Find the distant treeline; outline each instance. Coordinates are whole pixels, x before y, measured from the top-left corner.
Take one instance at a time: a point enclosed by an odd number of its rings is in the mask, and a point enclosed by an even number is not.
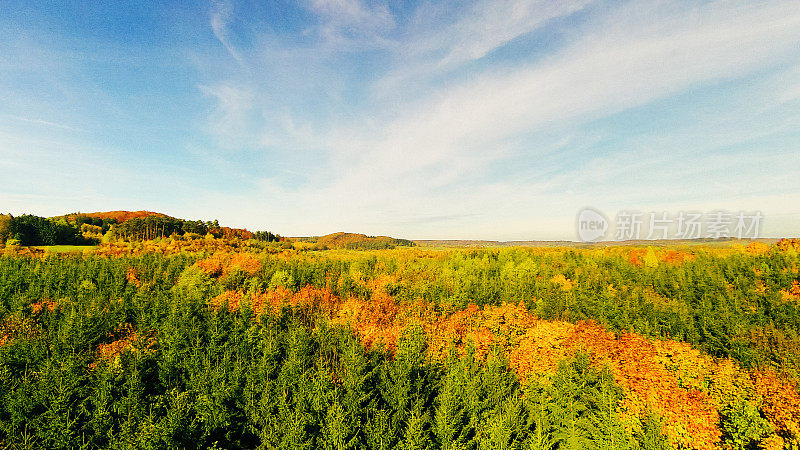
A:
[[[252,232],[245,229],[238,229],[220,226],[218,221],[184,220],[162,215],[153,215],[141,218],[131,218],[120,223],[116,218],[101,218],[83,214],[73,214],[52,218],[41,217],[27,214],[15,217],[9,214],[0,216],[0,243],[5,243],[10,240],[15,244],[26,246],[51,245],[87,245],[97,244],[104,237],[134,241],[148,240],[176,235],[193,234],[203,236],[210,234],[216,238],[230,238],[253,239],[269,242],[280,240],[280,235],[267,231]]]
[[[306,238],[295,238],[300,242],[310,243],[309,249],[314,250],[340,249],[357,250],[372,250],[391,249],[400,246],[406,246],[411,247],[415,245],[413,241],[385,236],[368,236],[364,234],[337,232],[325,236]]]
[[[135,218],[127,220],[113,227],[114,237],[137,241],[168,237],[174,235],[196,234],[201,236],[210,234],[216,238],[227,238],[254,239],[268,242],[279,241],[280,235],[267,231],[252,232],[246,229],[233,228],[220,226],[217,220],[205,221],[197,220],[193,221],[174,218],[167,216],[158,216],[154,215],[141,218]]]
[[[16,244],[28,246],[41,245],[73,245],[92,244],[92,240],[84,238],[80,231],[80,225],[72,224],[63,219],[55,220],[27,214],[16,217],[10,215],[0,215],[0,242],[4,243],[9,242]]]
[[[347,243],[346,248],[353,250],[371,250],[390,249],[399,246],[415,246],[412,241],[404,239],[383,237],[382,237],[356,242]]]

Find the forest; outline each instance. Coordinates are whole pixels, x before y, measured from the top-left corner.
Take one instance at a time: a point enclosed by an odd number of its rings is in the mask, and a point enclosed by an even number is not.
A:
[[[43,254],[18,245],[4,245],[0,259],[0,448],[123,448],[616,449],[792,449],[800,447],[800,335],[800,275],[798,271],[800,240],[706,245],[456,249],[413,247],[315,250],[306,243],[208,236],[192,239],[177,234],[153,240],[119,239],[74,254]]]
[[[163,214],[144,211],[116,211],[108,213],[75,213],[49,218],[26,214],[15,217],[10,214],[0,214],[0,243],[6,243],[10,239],[12,245],[32,246],[74,245],[90,245],[117,240],[134,241],[142,241],[173,236],[195,236],[200,237],[209,234],[216,238],[230,238],[253,239],[270,242],[280,240],[280,235],[267,231],[252,232],[246,229],[239,229],[220,226],[217,220],[209,221],[177,219]]]

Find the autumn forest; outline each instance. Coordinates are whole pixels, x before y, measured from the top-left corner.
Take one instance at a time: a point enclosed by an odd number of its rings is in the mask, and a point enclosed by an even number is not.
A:
[[[341,233],[319,238],[289,239],[270,232],[227,229],[214,222],[177,220],[166,216],[106,217],[75,214],[54,218],[0,216],[0,357],[0,448],[531,449],[800,449],[800,240],[565,247],[454,248],[426,246],[399,239]],[[52,246],[58,244],[83,244],[67,252]]]

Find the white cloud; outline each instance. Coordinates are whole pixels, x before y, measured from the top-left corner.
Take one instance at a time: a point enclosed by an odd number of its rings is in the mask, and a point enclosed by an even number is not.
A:
[[[398,134],[408,135],[408,129],[439,140],[492,141],[512,133],[529,130],[553,122],[589,115],[606,115],[676,93],[699,84],[739,76],[768,66],[797,51],[796,43],[800,41],[800,12],[791,1],[770,7],[758,6],[737,10],[728,15],[715,14],[713,19],[699,26],[685,26],[656,34],[648,34],[632,39],[621,36],[617,39],[596,43],[590,38],[574,46],[553,61],[518,70],[508,75],[488,75],[451,90],[442,98],[410,114]],[[635,29],[621,35],[637,34]]]
[[[416,237],[521,237],[526,227],[531,228],[529,237],[558,237],[563,224],[552,217],[574,219],[574,211],[590,202],[658,202],[665,198],[682,198],[682,166],[697,174],[708,163],[750,176],[748,186],[769,182],[770,176],[747,170],[763,159],[762,155],[679,159],[675,154],[623,153],[597,156],[596,166],[573,168],[554,178],[486,181],[486,168],[526,152],[545,152],[535,143],[519,146],[521,138],[553,128],[570,130],[584,123],[694,89],[758,73],[798,55],[800,12],[791,1],[757,4],[721,1],[685,9],[656,1],[625,4],[606,9],[579,28],[584,33],[546,58],[497,71],[474,72],[469,77],[443,78],[430,64],[450,70],[481,57],[554,18],[566,16],[584,7],[586,2],[564,4],[515,2],[505,4],[512,12],[480,3],[472,10],[483,12],[444,28],[443,33],[406,36],[407,49],[394,48],[395,56],[419,55],[384,78],[398,80],[412,73],[431,78],[429,96],[422,99],[416,85],[399,85],[391,102],[379,96],[326,134],[309,124],[309,116],[287,116],[283,122],[288,137],[321,145],[331,162],[290,190],[273,177],[262,180],[260,201],[227,199],[227,205],[248,204],[250,210],[265,208],[264,217],[299,234],[320,234],[341,229],[396,234],[415,229]],[[732,193],[741,204],[754,207],[766,194],[726,189],[731,180],[719,171],[691,187],[694,197],[721,198]],[[315,5],[338,28],[371,20],[361,3],[341,2]],[[637,175],[623,188],[610,181],[620,173],[635,170]],[[414,217],[458,217],[453,219],[413,226]],[[742,141],[759,137],[760,131],[753,130],[737,134]],[[658,168],[665,167],[675,175],[662,176]],[[594,190],[586,186],[587,178],[597,180]],[[692,130],[695,139],[703,139],[703,130]],[[381,26],[365,24],[363,30],[380,30]],[[292,211],[291,215],[275,219],[279,211]],[[302,68],[302,59],[284,61]]]
[[[247,143],[252,139],[250,126],[251,122],[251,113],[255,107],[254,94],[250,88],[232,86],[228,84],[219,84],[214,86],[198,85],[199,90],[207,96],[213,97],[216,103],[208,119],[209,130],[217,137],[220,145],[224,147],[231,148]]]
[[[458,20],[443,26],[439,23],[439,15],[454,13],[448,10],[438,11],[429,5],[420,12],[421,17],[411,33],[395,45],[395,68],[379,80],[371,89],[376,96],[386,99],[407,97],[414,98],[427,96],[436,86],[429,86],[429,82],[451,74],[513,41],[543,28],[555,19],[568,17],[592,4],[592,0],[549,1],[545,0],[481,0],[458,9]],[[402,92],[405,86],[413,87],[417,92]]]
[[[800,11],[785,3],[735,10],[727,15],[711,10],[712,18],[700,26],[682,25],[667,32],[652,35],[633,28],[626,34],[639,35],[636,39],[611,39],[597,43],[588,40],[577,44],[553,60],[500,75],[489,74],[459,86],[445,90],[432,100],[409,107],[403,115],[360,143],[351,141],[342,149],[343,165],[351,166],[347,178],[339,181],[344,189],[356,189],[356,185],[374,186],[417,177],[427,168],[440,164],[465,164],[469,170],[471,158],[478,165],[504,154],[496,143],[516,134],[534,131],[564,121],[601,117],[688,89],[701,83],[736,77],[772,64],[797,49],[793,43],[800,41]],[[354,154],[362,160],[352,167]],[[676,17],[668,17],[669,22],[680,23]],[[471,174],[458,170],[463,177]],[[375,193],[376,203],[382,197]]]
[[[85,130],[72,126],[36,118],[30,118],[12,115],[7,117],[9,117],[15,120],[32,124],[40,125],[66,130],[78,132],[85,132]]]
[[[321,21],[317,31],[327,42],[343,49],[355,43],[361,45],[386,45],[385,36],[395,28],[396,24],[387,4],[369,5],[360,0],[310,0],[308,7],[317,14]]]
[[[779,102],[784,103],[800,100],[800,64],[790,70],[783,72],[779,78],[785,88],[777,93]]]
[[[215,36],[236,61],[242,64],[243,60],[231,42],[228,31],[228,27],[233,11],[233,7],[231,3],[223,0],[217,0],[212,3],[212,9],[210,15],[210,25]]]
[[[420,37],[414,37],[401,48],[400,57],[405,65],[409,58],[416,63],[412,69],[402,74],[401,78],[454,69],[464,63],[482,58],[494,50],[519,37],[535,31],[552,19],[568,16],[586,7],[592,0],[551,1],[545,0],[493,0],[476,2],[470,7],[465,8],[459,20],[442,28],[435,24]]]

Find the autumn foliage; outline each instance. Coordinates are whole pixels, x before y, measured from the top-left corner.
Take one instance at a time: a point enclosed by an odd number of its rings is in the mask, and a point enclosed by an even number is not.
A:
[[[242,293],[226,291],[211,301],[213,305],[237,309],[247,300],[256,314],[288,308],[304,317],[321,317],[352,328],[367,348],[379,348],[394,353],[404,330],[411,326],[422,326],[426,332],[429,357],[442,360],[454,349],[464,356],[469,348],[478,358],[485,359],[494,348],[502,351],[522,382],[548,382],[555,373],[559,362],[579,352],[587,352],[598,369],[608,367],[625,394],[617,409],[623,421],[632,431],[641,430],[647,413],[654,412],[663,417],[663,431],[676,448],[715,449],[721,444],[720,411],[745,398],[760,407],[779,434],[796,435],[800,411],[800,398],[795,387],[770,372],[753,372],[752,377],[731,360],[711,358],[683,342],[649,339],[634,333],[616,334],[591,321],[575,323],[537,319],[523,304],[506,304],[481,308],[473,304],[462,310],[443,312],[424,302],[401,304],[380,289],[375,289],[368,301],[352,297],[340,299],[328,290],[315,288],[309,285],[294,293],[282,287],[246,298]],[[553,282],[562,287],[569,282],[557,277]],[[776,436],[764,436],[765,443],[777,440]],[[735,389],[742,389],[743,393],[731,394]]]
[[[14,422],[10,410],[40,427],[41,446],[52,446],[60,438],[41,417],[56,417],[57,400],[86,409],[78,426],[66,420],[55,429],[79,429],[69,441],[76,446],[83,432],[105,446],[117,432],[163,448],[236,442],[232,447],[321,448],[413,448],[472,448],[611,448],[608,439],[623,448],[659,448],[659,438],[675,449],[796,448],[800,440],[800,395],[797,384],[800,361],[800,275],[792,241],[778,245],[757,243],[719,248],[616,247],[584,249],[430,250],[414,248],[326,252],[274,242],[259,244],[236,237],[218,239],[212,235],[168,238],[141,242],[109,242],[88,253],[70,256],[12,255],[0,259],[0,375],[0,393],[6,401],[0,412],[0,438],[14,444],[27,438],[24,426]],[[53,380],[75,380],[72,394],[62,396],[63,385]],[[23,400],[36,397],[42,403],[27,409]],[[29,366],[31,382],[17,374]],[[72,417],[68,406],[61,416]]]

